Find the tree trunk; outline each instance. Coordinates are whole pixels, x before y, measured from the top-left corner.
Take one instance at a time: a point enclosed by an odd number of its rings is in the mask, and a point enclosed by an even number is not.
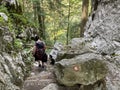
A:
[[[89,0],[82,0],[82,15],[80,29],[80,37],[83,37],[84,35],[84,28],[86,24],[88,15],[88,10],[89,4]]]
[[[67,34],[66,35],[67,39],[66,43],[68,46],[69,36],[69,31],[70,27],[69,29],[70,24],[69,26],[70,13],[70,0],[69,0],[69,4],[68,11],[68,21]]]
[[[36,2],[37,13],[39,26],[40,38],[41,36],[44,40],[45,38],[45,26],[44,21],[45,19],[44,12],[41,6],[41,2],[37,1]]]
[[[38,23],[37,22],[37,9],[36,5],[37,7],[37,2],[35,1],[33,1],[33,5],[34,15],[34,22]]]

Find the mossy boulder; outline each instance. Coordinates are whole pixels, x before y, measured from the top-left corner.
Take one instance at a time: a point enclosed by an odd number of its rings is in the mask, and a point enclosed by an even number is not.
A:
[[[101,55],[99,55],[91,53],[87,53],[87,54],[80,55],[71,59],[64,59],[56,63],[55,67],[56,67],[55,73],[58,81],[60,83],[67,86],[73,86],[77,84],[88,85],[93,84],[98,81],[102,79],[107,75],[108,69],[105,62],[104,61]]]

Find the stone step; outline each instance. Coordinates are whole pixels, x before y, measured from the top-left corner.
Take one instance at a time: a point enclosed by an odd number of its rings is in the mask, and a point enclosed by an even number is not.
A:
[[[26,79],[24,83],[23,88],[22,90],[38,90],[42,89],[51,83],[56,83],[55,76],[52,69],[50,68],[54,68],[52,66],[48,65],[46,69],[42,70],[41,71],[40,67],[37,66],[39,65],[33,65],[32,72],[31,71],[31,76]]]
[[[41,79],[39,80],[26,80],[23,87],[24,89],[25,90],[39,90],[43,88],[51,83],[55,83],[56,81],[52,79]]]

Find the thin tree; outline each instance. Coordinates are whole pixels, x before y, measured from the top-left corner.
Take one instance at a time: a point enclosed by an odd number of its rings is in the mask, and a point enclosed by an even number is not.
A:
[[[37,9],[36,5],[37,7],[37,2],[35,1],[33,1],[33,8],[34,12],[33,10],[34,14],[34,22],[38,23],[37,22]]]
[[[33,0],[33,5],[34,15],[34,19],[37,23],[38,21],[39,27],[39,34],[44,40],[45,38],[45,26],[44,22],[45,20],[44,11],[42,7],[42,0],[38,1],[40,0],[35,0],[34,2]]]
[[[69,35],[70,25],[69,20],[70,22],[69,18],[70,20],[70,0],[69,0],[68,11],[68,21],[67,34],[66,35],[67,39],[66,43],[68,46],[69,39]]]
[[[81,19],[80,32],[80,37],[83,37],[84,35],[84,30],[85,32],[84,28],[86,24],[88,16],[88,12],[89,4],[89,0],[82,0],[82,15]]]

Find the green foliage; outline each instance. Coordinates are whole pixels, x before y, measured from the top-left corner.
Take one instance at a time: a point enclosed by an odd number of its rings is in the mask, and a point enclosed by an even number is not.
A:
[[[37,28],[38,31],[39,29],[39,23],[37,14],[43,15],[45,20],[44,21],[45,29],[46,41],[45,41],[48,46],[52,46],[55,42],[61,42],[65,44],[66,42],[66,36],[68,25],[69,23],[69,41],[71,38],[78,37],[79,37],[80,31],[79,29],[80,25],[81,18],[82,6],[82,0],[18,0],[20,7],[22,7],[23,12],[19,13],[15,12],[8,12],[11,14],[8,14],[7,8],[3,6],[0,6],[0,11],[7,13],[10,17],[9,18],[9,23],[8,25],[11,31],[11,32],[15,32],[17,36],[20,33],[25,31],[25,29],[21,27],[33,27]],[[35,7],[33,8],[33,2],[39,2],[40,4],[40,9],[41,11],[42,9],[43,13],[40,11],[41,12],[37,12],[37,8],[38,6]],[[15,46],[18,47],[22,47],[20,46],[19,45],[19,40],[16,40],[15,42]],[[70,8],[70,16],[68,21],[68,15],[69,15],[68,11]],[[4,19],[0,18],[0,22],[4,21],[2,20]],[[18,9],[16,6],[16,10],[19,10],[19,6]],[[15,29],[14,27],[15,25]],[[35,15],[36,13],[36,16]],[[35,19],[36,18],[36,21]],[[15,35],[14,36],[15,38]]]
[[[0,17],[0,23],[2,23],[3,25],[4,21],[3,17]]]
[[[14,44],[15,49],[20,50],[18,49],[23,49],[23,44],[21,40],[19,39],[15,39]]]
[[[0,12],[2,12],[6,14],[7,15],[9,15],[7,8],[3,5],[0,5]]]
[[[0,8],[0,12],[5,13],[8,17],[9,14],[6,7],[3,6],[5,5],[1,5]],[[3,17],[0,17],[0,24],[5,25],[6,23]]]
[[[80,37],[80,23],[78,22],[74,22],[74,24],[73,22],[71,26],[70,24],[70,39],[77,37]]]
[[[45,23],[44,21],[45,26],[46,34],[45,32],[47,45],[52,45],[56,42],[61,42],[65,43],[66,41],[66,33],[67,33],[66,31],[68,27],[68,22],[69,24],[70,28],[69,35],[70,39],[74,37],[79,37],[79,27],[80,27],[79,25],[81,17],[81,14],[80,16],[82,9],[82,0],[61,0],[63,1],[59,0],[30,0],[25,4],[29,7],[24,8],[26,9],[24,13],[24,16],[25,14],[26,18],[28,18],[30,22],[34,22],[34,26],[38,27],[38,23],[40,22],[34,20],[34,19],[39,17],[35,16],[35,12],[37,15],[38,13],[35,9],[35,7],[31,9],[32,8],[28,6],[32,6],[34,3],[32,2],[40,2],[40,7],[44,13],[44,15],[41,11],[40,14],[45,16]],[[68,21],[68,17],[69,3],[70,5],[70,14],[69,21]],[[38,7],[37,5],[36,7]]]
[[[34,27],[37,27],[37,23],[33,20],[35,19],[31,17],[33,17],[33,12],[24,12],[23,14],[24,16],[27,20],[27,25]]]
[[[50,13],[46,16],[46,31],[47,29],[49,36],[50,34],[51,41],[54,42],[56,41],[57,43],[57,41],[65,43],[66,41],[66,36],[68,25],[69,22],[69,40],[74,37],[79,37],[80,32],[79,29],[80,25],[79,25],[81,17],[80,12],[81,14],[82,8],[81,9],[82,5],[82,4],[81,0],[69,0],[70,2],[67,1],[67,0],[63,0],[58,3],[57,1],[51,0],[49,1],[47,2],[49,2],[49,6],[51,6],[48,12],[46,13]],[[68,21],[68,17],[69,3],[70,5],[70,16]],[[58,33],[63,32],[60,34]],[[56,40],[54,39],[55,37],[56,39]]]
[[[9,51],[13,50],[13,46],[12,43],[7,43],[6,46],[8,48],[5,48],[6,52],[11,52]]]
[[[17,26],[19,30],[17,31],[20,32],[18,31],[23,29],[22,26],[28,26],[33,27],[37,27],[37,26],[34,22],[29,19],[31,18],[28,18],[24,15],[19,14],[15,13],[11,13],[10,17],[12,18],[10,18],[12,23],[13,23]]]
[[[26,25],[27,24],[27,20],[23,15],[15,13],[11,13],[11,18],[13,19],[13,23],[14,22],[17,24]]]

